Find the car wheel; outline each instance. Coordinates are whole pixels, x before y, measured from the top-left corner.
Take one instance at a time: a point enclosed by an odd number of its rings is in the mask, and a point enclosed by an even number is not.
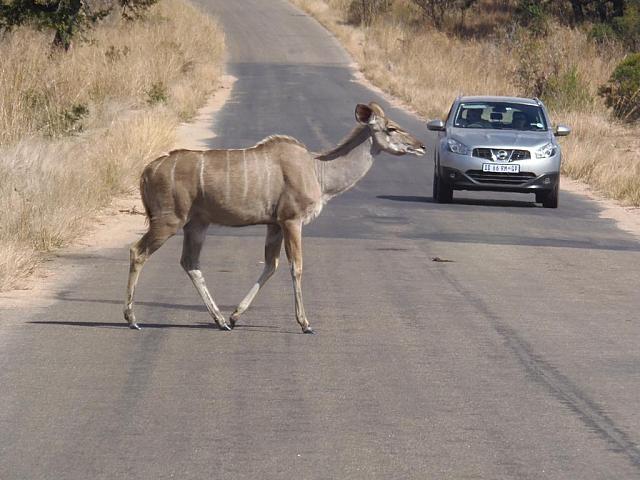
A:
[[[451,186],[439,175],[436,167],[434,167],[433,194],[433,198],[435,202],[440,203],[450,203],[453,198],[453,190]]]
[[[559,185],[557,184],[552,190],[548,191],[542,200],[542,204],[544,208],[558,208]]]

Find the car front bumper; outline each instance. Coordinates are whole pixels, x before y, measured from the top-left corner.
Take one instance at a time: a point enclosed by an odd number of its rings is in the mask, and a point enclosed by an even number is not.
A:
[[[440,162],[438,173],[444,181],[456,190],[480,190],[518,192],[522,193],[551,190],[558,185],[560,164],[561,158],[559,154],[545,159],[529,159],[511,162],[520,166],[520,173],[503,173],[483,172],[482,164],[493,163],[489,160],[471,156],[454,154],[450,152],[441,152]]]

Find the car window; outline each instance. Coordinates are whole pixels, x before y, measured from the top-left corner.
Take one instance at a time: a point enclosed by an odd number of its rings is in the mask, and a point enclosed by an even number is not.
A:
[[[454,126],[460,128],[500,129],[526,131],[546,131],[548,126],[541,106],[507,102],[469,102],[459,104],[455,117]]]

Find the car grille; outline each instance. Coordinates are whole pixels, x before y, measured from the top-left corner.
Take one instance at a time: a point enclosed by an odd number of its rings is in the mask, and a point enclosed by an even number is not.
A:
[[[509,173],[484,172],[481,170],[468,170],[465,174],[478,183],[486,183],[517,186],[536,178],[536,174],[529,172]]]
[[[507,158],[509,162],[528,159],[532,158],[531,157],[530,152],[526,150],[522,150],[516,149],[513,150],[509,149],[501,149],[479,148],[474,148],[472,154],[475,157],[491,160],[493,160],[499,151],[504,150],[508,154]]]

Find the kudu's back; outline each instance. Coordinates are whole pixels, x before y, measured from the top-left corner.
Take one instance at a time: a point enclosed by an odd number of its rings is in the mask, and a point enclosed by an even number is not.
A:
[[[195,217],[204,222],[230,226],[274,223],[279,219],[291,217],[310,209],[321,199],[321,191],[315,175],[314,160],[304,145],[290,137],[274,136],[266,139],[255,146],[247,149],[213,150],[200,151],[188,150],[176,150],[151,162],[144,170],[141,177],[141,194],[145,208],[150,219],[162,216],[175,216],[184,221]]]

